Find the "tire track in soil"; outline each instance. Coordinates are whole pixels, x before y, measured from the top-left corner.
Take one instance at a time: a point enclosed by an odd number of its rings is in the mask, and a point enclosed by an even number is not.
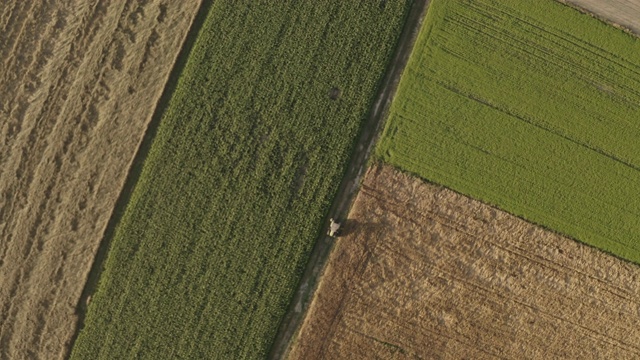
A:
[[[135,154],[193,19],[200,5],[199,1],[182,4],[165,0],[151,0],[111,3],[95,0],[76,0],[63,3],[27,2],[17,0],[7,3],[0,22],[7,35],[0,42],[0,96],[3,100],[0,108],[0,359],[35,358],[54,359],[66,356],[76,329],[78,303],[100,241]]]
[[[408,14],[394,54],[389,63],[389,67],[380,85],[380,90],[367,119],[362,128],[359,140],[354,146],[350,163],[344,176],[329,212],[329,216],[341,219],[345,219],[356,195],[370,155],[404,69],[407,63],[424,17],[429,4],[429,0],[415,0]],[[329,257],[334,241],[323,233],[316,241],[298,288],[282,321],[268,357],[270,359],[284,359],[299,329],[315,291],[317,282]]]

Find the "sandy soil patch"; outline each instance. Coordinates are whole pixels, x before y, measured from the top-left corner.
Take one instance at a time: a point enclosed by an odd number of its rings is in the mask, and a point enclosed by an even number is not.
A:
[[[636,34],[640,34],[640,0],[558,0],[583,9],[603,19],[615,24],[631,30]]]
[[[623,359],[640,357],[640,281],[640,268],[599,251],[558,235],[491,207],[441,187],[425,183],[386,166],[376,166],[369,170],[346,225],[345,236],[339,239],[289,358],[293,359],[516,358],[596,358]]]
[[[0,5],[0,154],[0,359],[55,359],[64,356],[76,325],[76,308],[96,251],[135,154],[200,1],[139,0],[119,1],[76,0],[64,1],[36,1],[8,0]]]

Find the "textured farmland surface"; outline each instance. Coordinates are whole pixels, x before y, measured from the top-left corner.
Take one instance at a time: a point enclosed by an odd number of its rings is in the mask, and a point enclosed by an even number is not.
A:
[[[640,320],[640,267],[606,254],[596,249],[550,232],[523,220],[442,187],[425,183],[387,166],[370,168],[347,222],[346,236],[339,239],[289,359],[490,359],[494,358],[581,359],[628,359],[640,357],[640,333],[637,326]]]
[[[505,210],[636,262],[640,261],[640,92],[640,40],[574,9],[552,0],[530,1],[512,0],[436,1],[432,5],[393,104],[379,151],[381,157],[395,165],[463,193],[496,205]]]
[[[601,18],[629,29],[638,34],[640,34],[640,0],[559,0],[561,1],[576,6],[596,15]]]
[[[32,1],[10,0],[0,4],[0,178],[0,359],[60,359],[66,351],[76,326],[75,310],[103,232],[125,179],[129,167],[199,3],[195,0],[184,4],[163,0],[137,1]]]
[[[126,211],[116,229],[99,287],[91,302],[85,323],[73,350],[73,359],[125,359],[129,358],[170,359],[258,359],[266,356],[340,181],[362,122],[366,117],[399,34],[410,1],[247,1],[214,1],[161,122]]]

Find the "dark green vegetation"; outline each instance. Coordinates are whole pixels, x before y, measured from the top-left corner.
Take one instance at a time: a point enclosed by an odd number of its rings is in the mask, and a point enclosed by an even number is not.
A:
[[[323,220],[340,181],[361,124],[366,117],[399,34],[410,1],[349,1],[291,2],[221,1],[213,3],[161,123],[128,206],[116,230],[101,280],[72,353],[72,359],[178,358],[211,359],[262,358],[266,355],[314,241],[325,225]]]
[[[399,88],[378,152],[383,159],[422,177],[497,206],[515,214],[635,262],[640,262],[640,42],[632,36],[552,0],[449,0],[434,0]]]

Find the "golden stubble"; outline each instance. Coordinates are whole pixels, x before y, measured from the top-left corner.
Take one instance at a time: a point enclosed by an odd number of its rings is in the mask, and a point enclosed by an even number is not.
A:
[[[640,267],[621,260],[442,187],[426,183],[386,166],[376,165],[369,170],[347,221],[344,237],[338,239],[306,318],[289,354],[291,359],[336,359],[529,358],[616,359],[640,357],[640,283]]]
[[[76,327],[76,308],[101,239],[132,162],[199,5],[201,1],[114,1],[76,0],[61,2],[9,0],[0,5],[0,149],[0,359],[59,359],[66,353]]]

